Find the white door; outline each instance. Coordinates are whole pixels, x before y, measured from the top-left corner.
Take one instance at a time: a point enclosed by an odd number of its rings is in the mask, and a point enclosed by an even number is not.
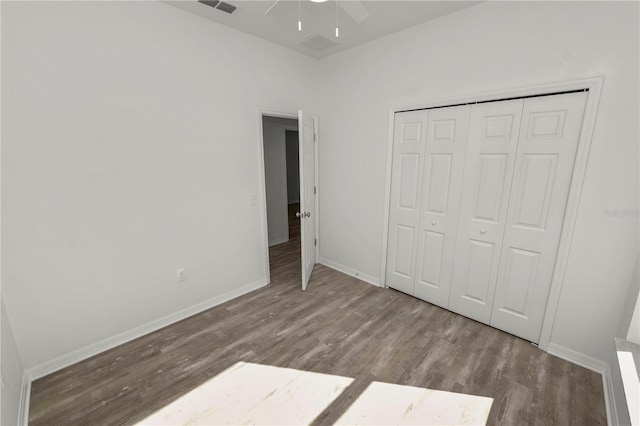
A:
[[[300,179],[300,212],[297,214],[300,220],[301,248],[302,290],[306,289],[315,264],[316,255],[315,250],[316,246],[315,223],[315,146],[314,119],[301,111],[299,111],[299,157]]]
[[[491,325],[534,342],[538,342],[553,273],[583,117],[586,98],[586,92],[575,93],[526,99],[516,157],[514,175],[507,217]]]
[[[413,294],[415,279],[415,264],[420,214],[422,191],[422,178],[428,115],[426,111],[396,113],[394,123],[394,135],[389,219],[386,285],[409,294]]]
[[[428,118],[422,193],[422,203],[417,252],[417,266],[414,296],[443,307],[447,308],[449,303],[450,288],[454,259],[454,251],[467,140],[467,134],[470,106],[459,106],[429,110]]]
[[[456,312],[484,323],[489,323],[491,316],[509,197],[523,105],[523,100],[513,100],[473,105],[471,108],[465,166],[457,234],[449,308]]]

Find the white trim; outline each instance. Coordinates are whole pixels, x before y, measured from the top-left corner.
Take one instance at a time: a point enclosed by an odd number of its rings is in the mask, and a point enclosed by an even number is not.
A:
[[[633,353],[626,350],[616,350],[616,356],[622,380],[622,387],[627,405],[628,412],[632,425],[640,425],[640,409],[639,405],[640,401],[640,382],[635,365]]]
[[[23,378],[21,388],[21,392],[19,404],[19,409],[18,413],[17,424],[20,425],[27,426],[29,421],[29,409],[30,401],[31,385],[31,381],[26,371],[23,374]]]
[[[383,215],[383,229],[382,244],[381,269],[379,281],[382,287],[386,287],[386,273],[387,257],[388,233],[390,209],[392,167],[393,163],[393,142],[395,119],[395,112],[392,107],[389,112],[388,141],[385,188],[385,197]]]
[[[586,169],[600,96],[603,77],[584,81],[579,84],[588,89],[582,126],[572,175],[563,224],[561,231],[555,265],[548,297],[546,309],[539,340],[539,347],[544,350],[548,349],[550,342],[563,284],[574,232]]]
[[[263,123],[263,112],[260,110],[258,114],[258,139],[258,177],[259,199],[257,205],[260,210],[260,225],[262,229],[263,261],[263,266],[268,283],[270,281],[269,250],[268,231],[267,209],[266,202],[266,183],[264,157]]]
[[[595,372],[604,373],[609,368],[608,364],[602,361],[573,350],[554,343],[550,343],[547,352],[552,355]]]
[[[245,294],[258,289],[268,284],[268,279],[262,278],[257,281],[196,304],[148,323],[87,346],[28,369],[26,373],[29,380],[33,381],[108,350],[177,322]]]
[[[400,102],[392,104],[391,110],[393,113],[407,110],[420,109],[484,101],[488,101],[514,97],[525,97],[535,95],[577,90],[593,87],[603,81],[603,77],[595,77],[576,80],[544,84],[506,89],[502,89],[479,92],[472,94],[439,98],[410,104]]]
[[[330,268],[359,279],[360,280],[377,287],[381,287],[380,281],[375,277],[362,273],[354,269],[345,266],[327,259],[321,257],[318,262]]]
[[[258,111],[258,159],[259,199],[257,205],[261,212],[260,217],[260,225],[262,228],[263,264],[267,284],[270,283],[269,248],[267,211],[266,198],[266,184],[264,160],[263,120],[263,116],[282,118],[294,119],[299,121],[297,112],[284,112],[275,108],[259,108]],[[298,131],[300,126],[298,121]]]
[[[259,111],[260,124],[261,122],[262,116],[266,116],[276,118],[283,118],[287,119],[298,120],[298,114],[297,109],[295,112],[287,111],[283,111],[276,108],[260,108]],[[298,132],[299,130],[299,121],[298,123]]]
[[[314,116],[313,120],[314,122],[314,131],[315,135],[314,146],[314,168],[315,174],[314,178],[315,194],[314,204],[315,228],[315,237],[316,241],[315,252],[315,263],[320,263],[320,240],[319,195],[320,190],[319,183],[319,138],[320,140],[319,131],[319,120],[318,116]]]
[[[613,386],[610,369],[610,367],[607,363],[554,343],[549,343],[547,352],[552,355],[593,371],[602,375],[603,390],[607,417],[607,423],[612,426],[619,424],[616,408]]]
[[[379,281],[381,285],[385,286],[387,247],[388,222],[390,203],[391,176],[393,141],[393,129],[395,113],[400,111],[466,103],[514,97],[519,97],[584,89],[588,89],[584,117],[577,150],[559,246],[546,309],[539,340],[539,347],[543,350],[548,350],[570,250],[582,189],[600,95],[601,89],[604,81],[603,77],[592,78],[503,90],[488,91],[472,95],[444,98],[411,104],[396,104],[390,109],[387,163],[387,177],[385,191],[384,221],[383,226],[381,273]]]
[[[617,408],[616,406],[613,386],[610,369],[607,364],[605,372],[602,373],[603,388],[607,418],[607,423],[612,426],[616,426],[619,425],[619,419],[617,413]]]

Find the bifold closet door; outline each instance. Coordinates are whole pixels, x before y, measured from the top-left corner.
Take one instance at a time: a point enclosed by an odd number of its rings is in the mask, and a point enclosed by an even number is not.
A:
[[[421,213],[418,240],[416,277],[414,295],[419,298],[443,307],[448,307],[457,225],[465,155],[470,106],[457,106],[430,110],[428,118],[422,191]]]
[[[426,138],[428,111],[423,111],[396,113],[394,120],[394,136],[388,240],[386,283],[388,286],[409,294],[414,292],[416,262],[416,252],[422,191],[422,177]]]
[[[523,106],[523,100],[513,100],[472,105],[470,114],[467,149],[460,207],[449,308],[458,313],[487,324],[490,322],[505,224]]]
[[[395,115],[391,195],[386,282],[388,286],[534,342],[538,342],[547,305],[568,198],[587,96],[585,91],[512,100],[400,113]]]
[[[538,342],[547,303],[568,196],[572,174],[583,118],[587,92],[566,94],[525,99],[522,123],[515,162],[515,168],[508,211],[496,291],[491,320],[491,325],[534,342]]]

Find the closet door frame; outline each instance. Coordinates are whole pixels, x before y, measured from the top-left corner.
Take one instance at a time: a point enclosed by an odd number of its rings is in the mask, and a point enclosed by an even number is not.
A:
[[[389,119],[384,213],[380,281],[382,286],[386,287],[386,272],[390,201],[394,127],[394,118],[396,113],[411,110],[469,104],[511,98],[525,97],[581,90],[588,90],[584,114],[571,182],[551,285],[538,346],[544,351],[548,351],[567,264],[581,195],[600,96],[604,77],[568,81],[503,90],[496,90],[467,95],[434,99],[415,103],[396,103],[389,108]]]

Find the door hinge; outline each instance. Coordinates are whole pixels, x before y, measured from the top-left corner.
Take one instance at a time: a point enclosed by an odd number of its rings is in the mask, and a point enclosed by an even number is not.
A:
[[[315,143],[316,141],[316,135],[314,131],[313,135],[313,139]]]
[[[317,189],[314,185],[314,194],[318,193],[317,192]]]
[[[317,240],[318,239],[314,238],[314,245],[317,246]]]

